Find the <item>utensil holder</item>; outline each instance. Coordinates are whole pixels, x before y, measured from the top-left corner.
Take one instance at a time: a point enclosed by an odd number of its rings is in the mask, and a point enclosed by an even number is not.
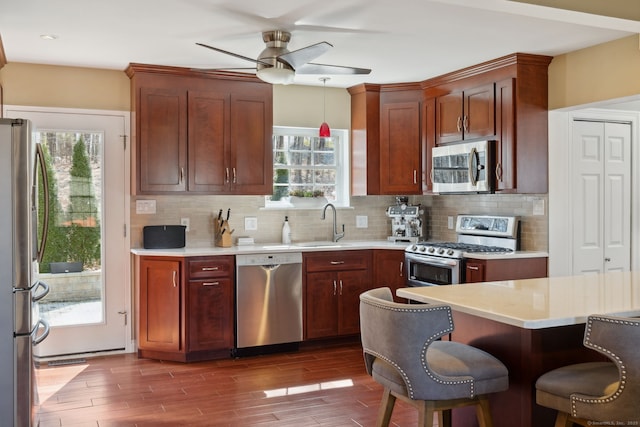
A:
[[[228,221],[224,220],[220,220],[218,221],[214,221],[214,226],[215,246],[222,247],[232,247],[232,242],[231,231],[229,227]]]

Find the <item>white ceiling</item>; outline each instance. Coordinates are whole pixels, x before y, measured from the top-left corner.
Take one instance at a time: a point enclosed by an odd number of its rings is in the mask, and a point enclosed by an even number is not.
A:
[[[197,41],[253,58],[264,48],[261,31],[285,28],[292,31],[291,51],[323,40],[335,46],[313,62],[369,68],[373,70],[369,76],[333,76],[326,86],[347,87],[363,82],[378,83],[418,81],[515,52],[556,55],[623,37],[640,32],[640,21],[570,11],[505,0],[182,0],[22,0],[0,2],[0,33],[8,62],[23,62],[124,70],[130,62],[200,68],[251,67],[252,63],[196,46]],[[320,85],[319,76],[298,75],[295,84]],[[42,40],[44,34],[57,35],[55,40]]]

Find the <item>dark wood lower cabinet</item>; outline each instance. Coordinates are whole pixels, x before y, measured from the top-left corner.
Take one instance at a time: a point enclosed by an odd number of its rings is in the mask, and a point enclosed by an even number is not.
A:
[[[138,353],[139,357],[186,362],[229,357],[234,341],[233,332],[234,256],[224,256],[179,258],[151,256],[143,257],[138,260],[140,305],[139,326],[139,346]]]
[[[324,252],[304,255],[305,273],[305,308],[304,312],[305,326],[305,339],[331,338],[335,337],[358,334],[360,330],[359,321],[359,295],[372,287],[371,274],[371,250],[362,251]]]
[[[467,259],[465,263],[465,283],[469,283],[489,281],[514,280],[533,278],[547,277],[548,273],[547,262],[547,257],[539,257],[535,258],[527,258],[493,259],[489,260],[483,259]]]

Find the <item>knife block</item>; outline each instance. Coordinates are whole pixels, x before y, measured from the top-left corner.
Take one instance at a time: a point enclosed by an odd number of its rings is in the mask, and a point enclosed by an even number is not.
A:
[[[232,245],[231,231],[229,227],[228,221],[224,220],[215,221],[214,219],[214,228],[215,246],[222,247],[231,247]]]

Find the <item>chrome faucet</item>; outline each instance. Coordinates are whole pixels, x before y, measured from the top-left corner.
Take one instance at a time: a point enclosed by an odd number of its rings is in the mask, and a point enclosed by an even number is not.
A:
[[[336,209],[334,205],[330,203],[327,203],[324,207],[321,217],[322,220],[325,220],[327,207],[331,207],[333,210],[333,242],[336,242],[343,238],[345,233],[344,234],[344,229],[345,227],[343,223],[342,225],[342,232],[338,233],[337,229],[336,216]]]

